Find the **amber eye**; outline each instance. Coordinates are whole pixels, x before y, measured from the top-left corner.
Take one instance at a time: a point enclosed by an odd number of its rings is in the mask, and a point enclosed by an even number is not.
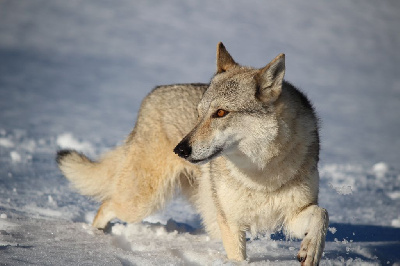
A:
[[[216,117],[220,118],[226,116],[229,112],[225,110],[221,109],[218,109],[215,114],[215,118]]]

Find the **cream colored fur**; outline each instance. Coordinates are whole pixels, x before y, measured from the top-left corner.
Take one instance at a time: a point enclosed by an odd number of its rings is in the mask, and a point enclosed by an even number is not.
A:
[[[57,161],[62,172],[82,194],[94,197],[103,202],[92,225],[103,229],[111,219],[118,218],[127,222],[138,222],[160,208],[172,197],[178,186],[201,214],[206,231],[213,237],[221,238],[229,259],[240,261],[246,259],[246,248],[245,231],[255,233],[282,229],[290,237],[303,238],[298,258],[303,265],[316,265],[320,260],[324,246],[328,220],[327,211],[317,206],[319,179],[317,164],[319,153],[318,125],[316,116],[306,97],[290,84],[282,80],[285,72],[284,55],[280,55],[261,70],[238,65],[220,42],[217,49],[217,72],[210,84],[184,84],[158,87],[144,99],[135,127],[123,145],[107,153],[95,162],[74,151],[62,151],[58,153]]]

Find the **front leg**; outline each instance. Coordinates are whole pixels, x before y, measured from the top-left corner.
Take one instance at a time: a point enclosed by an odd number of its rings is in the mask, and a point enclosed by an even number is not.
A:
[[[329,221],[328,212],[324,209],[316,205],[310,205],[302,210],[291,220],[287,226],[287,229],[292,236],[299,238],[303,238],[297,257],[301,265],[307,266],[310,265],[318,265],[325,245],[325,240]]]
[[[227,220],[222,214],[218,214],[217,218],[219,227],[220,229],[223,243],[228,259],[238,261],[242,261],[246,259],[246,242],[245,231],[240,230],[240,226],[236,224],[230,223]]]

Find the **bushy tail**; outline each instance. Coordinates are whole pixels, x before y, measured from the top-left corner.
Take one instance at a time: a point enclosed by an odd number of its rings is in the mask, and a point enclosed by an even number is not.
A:
[[[102,201],[110,197],[112,193],[113,184],[112,180],[116,174],[119,159],[121,159],[121,154],[119,154],[121,148],[118,148],[107,153],[97,162],[91,160],[84,155],[74,150],[61,150],[57,152],[56,160],[60,169],[65,176],[81,194],[91,196],[100,201]]]

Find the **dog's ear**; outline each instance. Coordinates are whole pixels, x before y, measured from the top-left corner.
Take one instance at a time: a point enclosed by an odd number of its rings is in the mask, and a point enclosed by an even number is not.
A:
[[[259,71],[256,75],[256,79],[258,87],[257,93],[257,97],[262,101],[267,103],[271,103],[277,100],[281,93],[282,89],[282,84],[285,72],[285,54],[280,54],[263,68],[259,70]]]
[[[219,42],[217,46],[217,73],[221,73],[226,71],[232,67],[237,65],[237,64],[233,59],[226,49],[222,42]]]

